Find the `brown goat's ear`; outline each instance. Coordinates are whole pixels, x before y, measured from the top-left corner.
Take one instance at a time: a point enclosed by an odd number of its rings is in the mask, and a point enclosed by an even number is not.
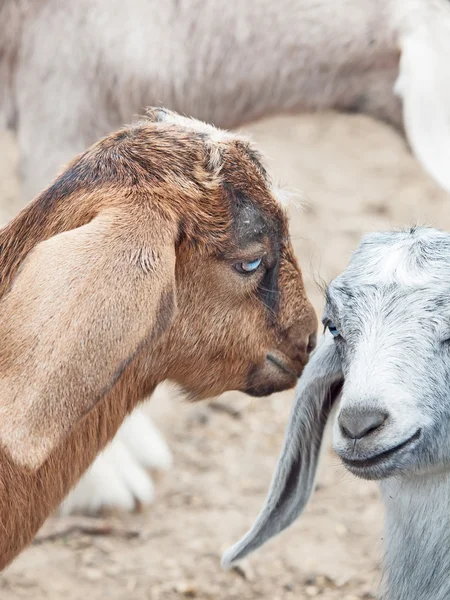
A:
[[[71,430],[108,392],[120,377],[129,362],[144,343],[154,343],[171,321],[175,311],[175,228],[164,221],[147,226],[125,214],[110,211],[102,213],[85,226],[56,235],[37,245],[23,263],[10,289],[0,302],[0,444],[17,464],[36,470]]]
[[[300,379],[296,391],[296,395],[285,437],[284,444],[264,506],[250,531],[238,542],[224,553],[221,564],[227,569],[235,562],[243,558],[288,527],[303,511],[313,491],[315,479],[325,427],[334,403],[338,397],[342,386],[343,378],[340,362],[331,334],[326,334],[313,354]]]

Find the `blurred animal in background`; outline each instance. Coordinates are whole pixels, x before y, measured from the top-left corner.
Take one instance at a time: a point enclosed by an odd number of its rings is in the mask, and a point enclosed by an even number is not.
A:
[[[450,488],[449,388],[450,374],[449,348],[450,234],[430,228],[421,227],[403,231],[369,234],[365,236],[346,270],[331,283],[327,291],[323,321],[328,330],[300,379],[283,449],[266,503],[251,531],[225,554],[223,562],[227,566],[251,552],[290,525],[302,512],[312,492],[326,422],[334,405],[338,406],[333,435],[333,447],[347,469],[358,477],[378,481],[386,510],[386,521],[383,598],[399,600],[444,600],[450,597],[448,532]]]
[[[128,0],[78,0],[72,3],[55,0],[0,0],[0,125],[14,130],[18,138],[23,198],[28,200],[45,187],[69,159],[106,133],[127,122],[149,104],[161,103],[178,111],[227,127],[235,127],[274,113],[330,109],[364,113],[404,131],[416,156],[441,185],[450,191],[450,82],[448,63],[450,52],[450,6],[446,0],[341,0],[332,3],[325,0],[189,0]],[[141,467],[167,468],[171,463],[170,450],[143,413],[139,427],[137,418],[128,423],[129,432],[136,426],[136,436],[124,435],[103,459],[103,468],[112,473],[117,462],[116,477],[107,476],[111,486],[100,483],[95,491],[93,471],[83,490],[66,505],[66,510],[93,510],[103,505],[134,506],[134,498],[145,504],[151,500],[152,479]],[[139,458],[126,440],[141,438]]]
[[[0,0],[0,29],[0,123],[16,131],[20,148],[24,198],[28,200],[44,187],[71,157],[148,106],[161,103],[178,111],[229,128],[278,112],[332,109],[365,113],[404,129],[419,159],[444,187],[450,189],[449,168],[440,160],[449,150],[450,79],[447,64],[450,48],[450,7],[446,0],[378,0],[341,0],[331,3],[324,0],[255,0],[243,3],[238,0],[168,0],[162,4],[156,0],[109,0],[79,0],[76,4],[54,0]],[[392,90],[396,81],[403,105]]]
[[[136,408],[125,420],[112,441],[82,476],[79,482],[64,500],[59,510],[60,515],[68,515],[76,513],[96,514],[103,510],[114,507],[133,512],[137,502],[143,506],[151,504],[155,496],[155,491],[151,472],[168,470],[172,465],[172,455],[164,438],[153,422],[142,409]],[[159,394],[168,394],[163,384],[157,388],[152,396]]]
[[[74,159],[60,176],[0,232],[0,315],[0,568],[5,566],[33,537],[39,527],[114,435],[127,415],[165,379],[176,382],[193,401],[235,389],[259,397],[294,386],[315,344],[317,318],[307,298],[290,239],[286,214],[258,155],[247,140],[165,110],[154,108],[146,119],[113,133]]]

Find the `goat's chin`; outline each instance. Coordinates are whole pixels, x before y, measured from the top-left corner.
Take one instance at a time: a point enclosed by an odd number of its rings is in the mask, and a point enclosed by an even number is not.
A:
[[[243,391],[247,394],[254,397],[264,397],[269,396],[274,393],[280,392],[291,389],[295,386],[295,382],[289,384],[281,385],[272,383],[262,384],[259,386],[251,387],[247,388]]]
[[[171,380],[179,389],[184,399],[190,402],[196,402],[216,398],[225,392],[232,391],[242,392],[254,397],[261,397],[268,396],[274,393],[292,389],[297,383],[306,361],[293,361],[279,351],[268,353],[260,363],[253,364],[247,371],[243,370],[241,375],[234,373],[227,378],[226,372],[221,373],[219,377],[206,380],[200,377],[191,381],[182,383]]]
[[[390,477],[397,476],[416,470],[416,462],[414,456],[414,451],[421,439],[422,431],[419,427],[415,433],[405,440],[393,446],[387,448],[374,454],[355,457],[355,451],[352,452],[350,456],[338,451],[337,452],[347,470],[357,477],[369,480],[379,480],[386,479]]]

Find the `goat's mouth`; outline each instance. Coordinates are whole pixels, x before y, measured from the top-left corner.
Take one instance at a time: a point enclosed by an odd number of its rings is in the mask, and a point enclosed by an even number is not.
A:
[[[290,389],[295,386],[303,369],[303,365],[298,365],[280,352],[276,351],[267,353],[263,364],[256,365],[250,370],[244,391],[250,395],[258,397],[271,395],[272,393],[279,392]]]
[[[405,450],[410,450],[421,437],[422,430],[419,428],[413,435],[406,440],[376,455],[359,459],[350,459],[341,455],[340,457],[345,467],[355,475],[361,478],[368,479],[383,479],[390,476],[396,471],[401,469],[405,466],[401,460]]]
[[[294,368],[289,365],[286,359],[272,353],[268,353],[266,356],[266,360],[276,366],[280,371],[297,379],[300,375]]]

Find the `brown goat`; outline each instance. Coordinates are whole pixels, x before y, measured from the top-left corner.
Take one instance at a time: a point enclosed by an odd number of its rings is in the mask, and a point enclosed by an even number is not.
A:
[[[177,382],[194,400],[236,388],[258,397],[294,386],[315,341],[316,316],[305,295],[302,279],[290,242],[286,217],[256,152],[243,139],[160,109],[151,111],[148,119],[110,135],[76,158],[52,184],[0,232],[0,334],[2,341],[0,352],[0,567],[4,567],[30,542],[39,527],[116,432],[126,415],[165,378]]]
[[[450,95],[447,61],[450,50],[450,3],[446,0],[292,0],[164,0],[79,0],[70,3],[59,0],[0,0],[0,128],[7,127],[15,131],[19,145],[23,200],[29,200],[45,187],[65,162],[99,138],[123,124],[149,104],[159,103],[225,127],[233,127],[279,112],[332,109],[359,112],[390,123],[405,132],[418,159],[446,189],[450,189],[449,151]],[[139,466],[170,466],[170,452],[154,427],[139,436],[152,439],[135,465],[140,486],[126,485],[109,470],[105,486],[104,470],[99,465],[88,472],[71,498],[65,505],[65,510],[94,510],[106,503],[132,508],[134,495],[146,504],[152,497],[152,481]],[[135,413],[118,432],[135,440],[136,427],[151,427],[148,417]],[[115,459],[105,458],[114,472]],[[402,99],[394,93],[395,80]]]

